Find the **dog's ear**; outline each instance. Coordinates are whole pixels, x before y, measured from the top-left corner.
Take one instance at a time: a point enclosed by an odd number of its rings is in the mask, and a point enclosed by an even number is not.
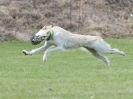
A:
[[[54,26],[52,25],[46,26],[46,25],[41,29],[46,30],[46,29],[50,29]]]
[[[41,29],[45,30],[46,28],[46,26],[45,26]]]
[[[45,27],[48,29],[51,29],[53,26],[54,25],[50,25]]]

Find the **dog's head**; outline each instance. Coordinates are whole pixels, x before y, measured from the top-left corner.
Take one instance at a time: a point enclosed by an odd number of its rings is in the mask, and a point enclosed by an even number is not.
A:
[[[37,33],[33,36],[31,37],[31,41],[33,45],[37,45],[38,44],[44,40],[50,40],[50,39],[52,35],[53,30],[52,32],[51,30],[53,26],[49,25],[51,26],[45,26]]]

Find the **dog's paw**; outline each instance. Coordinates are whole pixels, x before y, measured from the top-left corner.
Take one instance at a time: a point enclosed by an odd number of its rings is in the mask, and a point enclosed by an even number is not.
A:
[[[24,50],[22,51],[24,55],[30,55],[30,53],[28,51]]]
[[[126,56],[126,53],[123,51],[121,51],[121,54],[122,56]]]

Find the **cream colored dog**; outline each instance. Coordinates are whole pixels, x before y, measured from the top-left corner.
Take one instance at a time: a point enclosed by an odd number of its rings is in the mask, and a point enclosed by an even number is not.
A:
[[[43,61],[46,61],[47,59],[47,54],[50,52],[60,50],[62,51],[70,49],[78,48],[82,47],[88,50],[89,51],[96,57],[104,62],[105,62],[109,67],[110,63],[107,57],[104,56],[105,53],[117,54],[122,55],[124,56],[125,54],[124,52],[119,50],[115,48],[113,48],[107,43],[99,36],[82,35],[76,34],[72,34],[72,33],[68,31],[63,29],[63,28],[56,26],[44,26],[40,31],[33,36],[31,40],[34,45],[38,44],[42,41],[44,40],[45,42],[43,46],[39,48],[35,49],[34,49],[30,51],[23,50],[23,53],[26,55],[32,55],[39,52],[44,52]]]

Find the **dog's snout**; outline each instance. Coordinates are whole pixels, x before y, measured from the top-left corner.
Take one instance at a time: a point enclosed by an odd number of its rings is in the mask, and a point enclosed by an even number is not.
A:
[[[31,37],[31,42],[33,45],[37,45],[38,44],[42,41],[40,37],[39,36],[35,36],[35,35]]]
[[[36,40],[34,37],[30,40],[33,42],[37,41]]]
[[[34,42],[35,41],[34,37],[35,39],[35,36],[33,36],[30,38],[31,42]]]
[[[31,38],[32,45],[35,41],[35,39],[34,38],[32,40]]]

